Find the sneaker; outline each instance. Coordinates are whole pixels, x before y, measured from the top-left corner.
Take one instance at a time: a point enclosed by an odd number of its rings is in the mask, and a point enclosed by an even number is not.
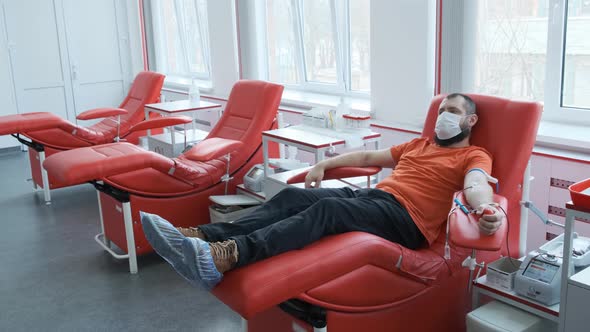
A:
[[[199,277],[205,289],[209,291],[223,279],[223,273],[234,267],[237,262],[238,256],[237,246],[234,240],[229,240],[221,242],[208,243],[197,238],[186,238],[183,243],[183,252],[189,267],[194,275]]]
[[[177,227],[177,230],[186,237],[191,237],[198,238],[202,240],[206,241],[205,235],[201,230],[200,228],[196,227],[191,227],[187,228],[181,227]]]
[[[227,241],[210,243],[210,248],[213,258],[214,263],[218,271],[222,274],[232,269],[236,264],[238,260],[238,252],[237,245],[235,240],[225,240]]]
[[[155,251],[171,265],[183,277],[192,284],[203,287],[200,283],[200,279],[195,276],[192,271],[186,263],[182,248],[183,241],[186,237],[181,233],[171,224],[166,220],[157,215],[143,212],[140,212],[141,221],[144,233],[146,238]]]

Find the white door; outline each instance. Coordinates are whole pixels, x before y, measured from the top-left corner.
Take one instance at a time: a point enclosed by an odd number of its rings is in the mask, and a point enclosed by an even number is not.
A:
[[[4,16],[4,8],[0,2],[0,116],[17,113],[16,100],[14,94],[14,87],[10,63]],[[14,146],[18,146],[18,141],[9,136],[0,136],[0,149]]]
[[[70,120],[74,119],[72,96],[65,40],[60,37],[60,31],[63,31],[63,19],[53,0],[11,0],[3,2],[7,41],[10,52],[10,62],[12,68],[17,104],[19,113],[42,111],[52,112]]]
[[[117,0],[63,0],[63,9],[67,41],[75,109],[77,114],[86,110],[97,107],[118,106],[125,96],[131,80],[130,73],[130,53],[125,2]]]

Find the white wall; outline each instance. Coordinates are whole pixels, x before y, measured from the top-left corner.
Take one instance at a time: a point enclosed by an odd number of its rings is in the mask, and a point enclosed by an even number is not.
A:
[[[6,35],[5,26],[3,18],[3,8],[0,3],[0,20],[0,116],[5,115],[13,114],[17,112],[16,100],[14,92],[12,74],[10,65],[8,45],[6,43]],[[16,140],[9,136],[0,136],[0,149],[18,145]]]
[[[377,120],[396,126],[422,127],[429,105],[434,93],[436,15],[436,0],[371,0],[371,106]]]
[[[216,0],[207,2],[208,18],[208,22],[210,37],[210,49],[213,91],[206,94],[223,98],[227,98],[234,84],[239,78],[238,66],[237,31],[235,23],[236,19],[235,0]]]
[[[128,19],[129,42],[131,53],[131,73],[134,78],[140,71],[144,70],[143,48],[142,29],[140,15],[139,0],[126,0]]]

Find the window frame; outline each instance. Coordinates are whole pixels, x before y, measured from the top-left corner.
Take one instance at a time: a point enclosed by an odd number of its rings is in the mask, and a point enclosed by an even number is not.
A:
[[[569,0],[549,0],[549,15],[547,43],[544,112],[544,119],[555,122],[576,124],[577,125],[586,125],[590,124],[590,108],[576,108],[563,106],[563,90],[565,75],[565,62],[566,58],[565,53],[567,27],[568,9]]]
[[[308,81],[305,57],[304,32],[303,0],[290,0],[294,13],[292,29],[297,42],[295,54],[296,68],[299,81],[297,84],[281,82],[286,88],[297,91],[358,98],[370,98],[370,88],[368,91],[352,90],[351,85],[352,72],[350,55],[352,51],[350,40],[351,35],[350,14],[350,0],[341,1],[329,0],[331,16],[331,23],[336,55],[336,84]],[[260,73],[264,79],[269,80],[268,39],[267,8],[267,0],[257,1],[260,26],[259,38],[262,42],[264,52],[262,57]]]

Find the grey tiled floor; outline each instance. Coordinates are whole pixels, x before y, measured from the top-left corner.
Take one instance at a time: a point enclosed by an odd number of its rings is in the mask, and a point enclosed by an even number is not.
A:
[[[127,262],[113,259],[94,242],[93,238],[100,230],[95,189],[89,184],[52,191],[53,205],[44,205],[42,192],[33,193],[31,183],[24,180],[30,177],[28,154],[16,151],[0,151],[0,331],[227,331],[240,331],[240,317],[208,293],[192,287],[174,272],[172,268],[156,255],[150,255],[139,258],[139,275],[129,275]]]

